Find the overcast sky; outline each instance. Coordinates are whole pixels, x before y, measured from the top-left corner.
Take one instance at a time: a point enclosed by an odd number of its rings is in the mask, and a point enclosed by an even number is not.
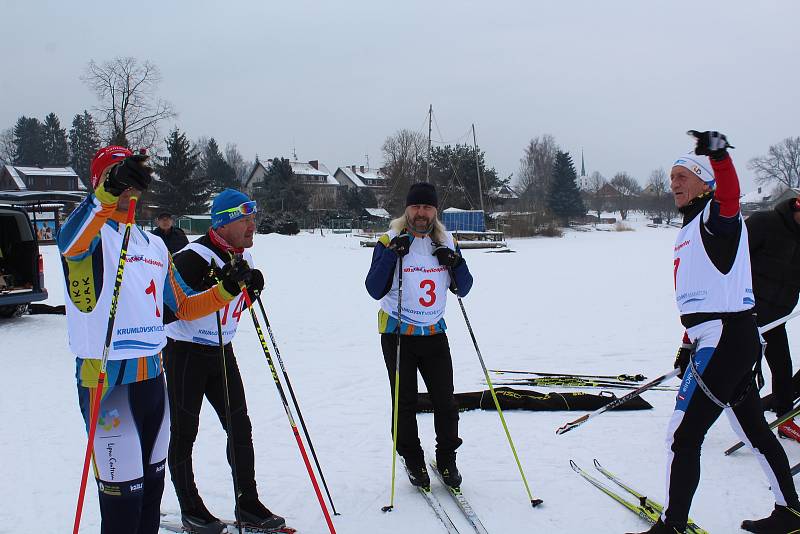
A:
[[[319,159],[332,169],[345,164],[380,164],[382,140],[400,128],[424,130],[428,105],[432,104],[445,142],[462,137],[474,122],[479,143],[500,175],[517,174],[524,147],[531,138],[549,132],[580,166],[580,150],[585,152],[587,172],[598,171],[608,178],[623,169],[644,183],[653,168],[669,166],[677,154],[691,147],[686,129],[719,129],[738,148],[732,153],[747,191],[755,184],[745,162],[787,136],[800,136],[800,1],[724,1],[494,1],[342,0],[331,2],[245,0],[141,1],[130,3],[80,1],[0,0],[3,23],[0,49],[0,129],[11,127],[20,115],[42,117],[54,110],[67,128],[75,114],[96,105],[96,98],[78,79],[88,61],[127,56],[150,60],[162,70],[160,94],[178,110],[177,125],[191,137],[214,136],[221,145],[236,142],[246,159],[291,156],[293,146],[301,160]]]

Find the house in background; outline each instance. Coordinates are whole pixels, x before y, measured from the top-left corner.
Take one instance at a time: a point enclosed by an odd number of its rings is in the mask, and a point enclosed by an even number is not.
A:
[[[772,191],[765,187],[760,186],[756,190],[746,193],[740,197],[740,203],[742,214],[745,216],[749,215],[757,211],[772,208],[776,202],[776,198]]]
[[[376,197],[385,192],[387,185],[387,179],[382,170],[363,166],[349,165],[351,166],[338,167],[334,174],[334,177],[340,185],[352,188],[365,189],[372,190]]]
[[[337,192],[340,185],[330,172],[328,168],[317,160],[312,160],[308,162],[290,161],[293,173],[297,182],[303,185],[310,192],[309,208],[315,210],[336,208]],[[267,175],[267,169],[273,160],[269,159],[263,162],[257,159],[245,182],[244,188],[247,194],[252,198],[260,185]]]
[[[72,167],[57,167],[19,166],[5,165],[0,174],[0,190],[9,191],[68,191],[86,192],[86,188]]]

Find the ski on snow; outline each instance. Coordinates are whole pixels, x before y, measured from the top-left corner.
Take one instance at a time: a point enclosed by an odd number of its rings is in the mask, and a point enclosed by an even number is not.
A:
[[[433,493],[430,486],[425,487],[419,486],[415,486],[418,491],[422,495],[429,506],[440,521],[448,533],[453,534],[459,534],[459,531],[437,497]]]
[[[663,510],[663,506],[642,494],[624,482],[615,475],[603,467],[598,461],[594,459],[594,466],[603,475],[638,500],[638,504],[623,497],[579,467],[574,461],[570,460],[570,465],[574,471],[580,475],[591,484],[632,512],[652,524],[657,522]],[[692,534],[709,534],[690,518],[687,524],[686,532]]]
[[[178,533],[191,534],[193,531],[184,527],[180,520],[169,519],[169,515],[162,512],[160,524],[160,529]],[[298,532],[296,529],[289,527],[268,530],[243,526],[242,531],[243,534],[295,534]],[[235,521],[223,519],[221,520],[227,527],[227,532],[231,534],[238,534],[238,527]]]
[[[488,534],[488,532],[477,515],[467,499],[462,492],[460,488],[454,488],[445,484],[443,479],[436,466],[435,462],[431,462],[430,467],[454,499],[460,510],[471,525],[477,534]]]

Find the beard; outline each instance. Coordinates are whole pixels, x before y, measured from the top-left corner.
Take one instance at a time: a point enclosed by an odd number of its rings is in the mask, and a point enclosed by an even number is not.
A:
[[[432,228],[433,223],[433,219],[425,217],[419,216],[412,219],[407,218],[409,225],[415,232],[420,233],[429,233]]]

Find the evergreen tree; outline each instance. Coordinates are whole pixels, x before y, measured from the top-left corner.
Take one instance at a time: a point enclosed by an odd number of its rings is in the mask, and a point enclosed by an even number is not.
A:
[[[206,179],[211,182],[214,194],[227,188],[240,189],[241,184],[237,179],[236,171],[230,166],[221,152],[217,143],[212,136],[202,149],[200,168]]]
[[[42,165],[62,167],[68,165],[70,160],[67,140],[66,129],[61,127],[59,118],[52,112],[46,116],[43,126],[43,138],[45,158]]]
[[[16,156],[14,162],[15,165],[45,165],[45,161],[46,157],[44,139],[44,127],[38,119],[21,116],[18,120],[13,130],[13,140]]]
[[[494,168],[486,168],[484,152],[478,149],[478,163],[480,170],[481,185],[479,189],[476,161],[475,150],[472,146],[466,145],[449,145],[442,147],[433,147],[431,154],[431,182],[435,184],[439,190],[440,208],[443,209],[451,206],[461,208],[480,209],[481,205],[480,191],[482,191],[485,200],[489,190],[502,185],[507,182],[499,179]]]
[[[566,152],[558,151],[553,167],[552,185],[548,195],[548,208],[555,216],[562,220],[564,225],[567,225],[570,217],[584,216],[586,212],[577,184],[577,174],[571,156]]]
[[[88,187],[90,187],[90,166],[93,156],[100,147],[101,141],[92,116],[86,110],[81,114],[76,114],[72,122],[72,127],[69,132],[69,139],[71,155],[71,165],[82,181]]]
[[[193,149],[185,134],[180,132],[176,126],[165,141],[168,153],[167,157],[157,157],[154,167],[160,180],[154,181],[153,196],[154,203],[178,216],[185,214],[203,214],[208,213],[208,203],[211,193],[209,183],[195,172],[198,165],[198,154]]]
[[[364,209],[377,207],[377,200],[372,190],[365,188],[351,187],[347,187],[339,192],[337,199],[338,209],[342,211],[348,212],[354,217],[359,217]]]
[[[298,215],[306,212],[308,208],[309,193],[302,185],[297,182],[288,159],[276,157],[270,163],[263,181],[258,185],[254,194],[261,213],[289,213]]]

